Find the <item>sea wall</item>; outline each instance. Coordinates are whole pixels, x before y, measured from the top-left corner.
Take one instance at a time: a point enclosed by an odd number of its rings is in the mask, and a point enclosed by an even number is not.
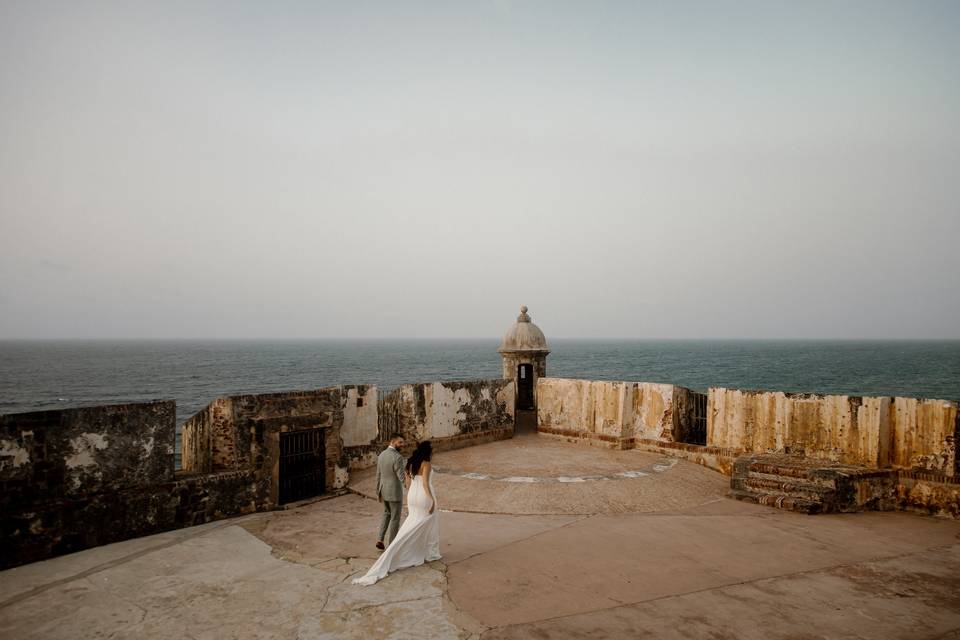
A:
[[[162,530],[167,526],[153,505],[159,487],[174,482],[175,403],[171,402],[151,402],[4,415],[0,415],[0,529],[3,541],[0,569],[100,544]]]
[[[606,381],[553,378],[540,378],[537,383],[538,432],[618,448],[630,448],[639,440],[663,442],[674,442],[689,430],[690,415],[688,398],[690,390],[673,385],[641,382]]]
[[[769,452],[800,453],[806,456],[875,468],[900,468],[928,470],[949,476],[958,474],[955,444],[960,428],[957,403],[953,401],[903,398],[802,394],[711,388],[708,395],[707,430],[707,446],[756,453]]]

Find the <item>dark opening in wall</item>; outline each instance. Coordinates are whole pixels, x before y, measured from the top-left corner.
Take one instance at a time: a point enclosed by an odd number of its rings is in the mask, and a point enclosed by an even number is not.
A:
[[[518,387],[517,409],[526,410],[530,410],[535,408],[535,399],[533,367],[531,364],[520,364],[518,367],[517,381]]]
[[[325,430],[320,428],[280,434],[279,499],[280,504],[300,500],[322,494],[325,490],[326,479]]]
[[[694,392],[690,392],[690,425],[682,441],[689,444],[706,445],[707,409],[707,394]]]

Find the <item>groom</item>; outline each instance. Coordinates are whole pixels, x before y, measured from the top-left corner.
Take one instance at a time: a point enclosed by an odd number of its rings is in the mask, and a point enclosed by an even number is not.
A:
[[[388,543],[394,539],[399,529],[403,497],[405,459],[399,451],[404,445],[404,439],[401,434],[393,433],[390,438],[389,445],[379,456],[377,462],[377,488],[378,500],[384,504],[384,510],[376,547],[381,550],[385,548],[384,544],[385,534],[389,531]]]

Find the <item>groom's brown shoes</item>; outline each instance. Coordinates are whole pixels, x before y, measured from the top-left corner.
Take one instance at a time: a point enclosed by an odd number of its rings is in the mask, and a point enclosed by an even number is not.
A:
[[[376,544],[376,548],[377,548],[381,550],[385,549],[384,543],[381,541],[377,541]]]

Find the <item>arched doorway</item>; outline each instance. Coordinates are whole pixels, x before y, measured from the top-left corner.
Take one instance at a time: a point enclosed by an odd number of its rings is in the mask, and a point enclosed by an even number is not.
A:
[[[517,408],[523,410],[531,410],[535,408],[534,385],[534,376],[533,365],[527,363],[518,365],[517,378],[517,394],[518,392]]]

